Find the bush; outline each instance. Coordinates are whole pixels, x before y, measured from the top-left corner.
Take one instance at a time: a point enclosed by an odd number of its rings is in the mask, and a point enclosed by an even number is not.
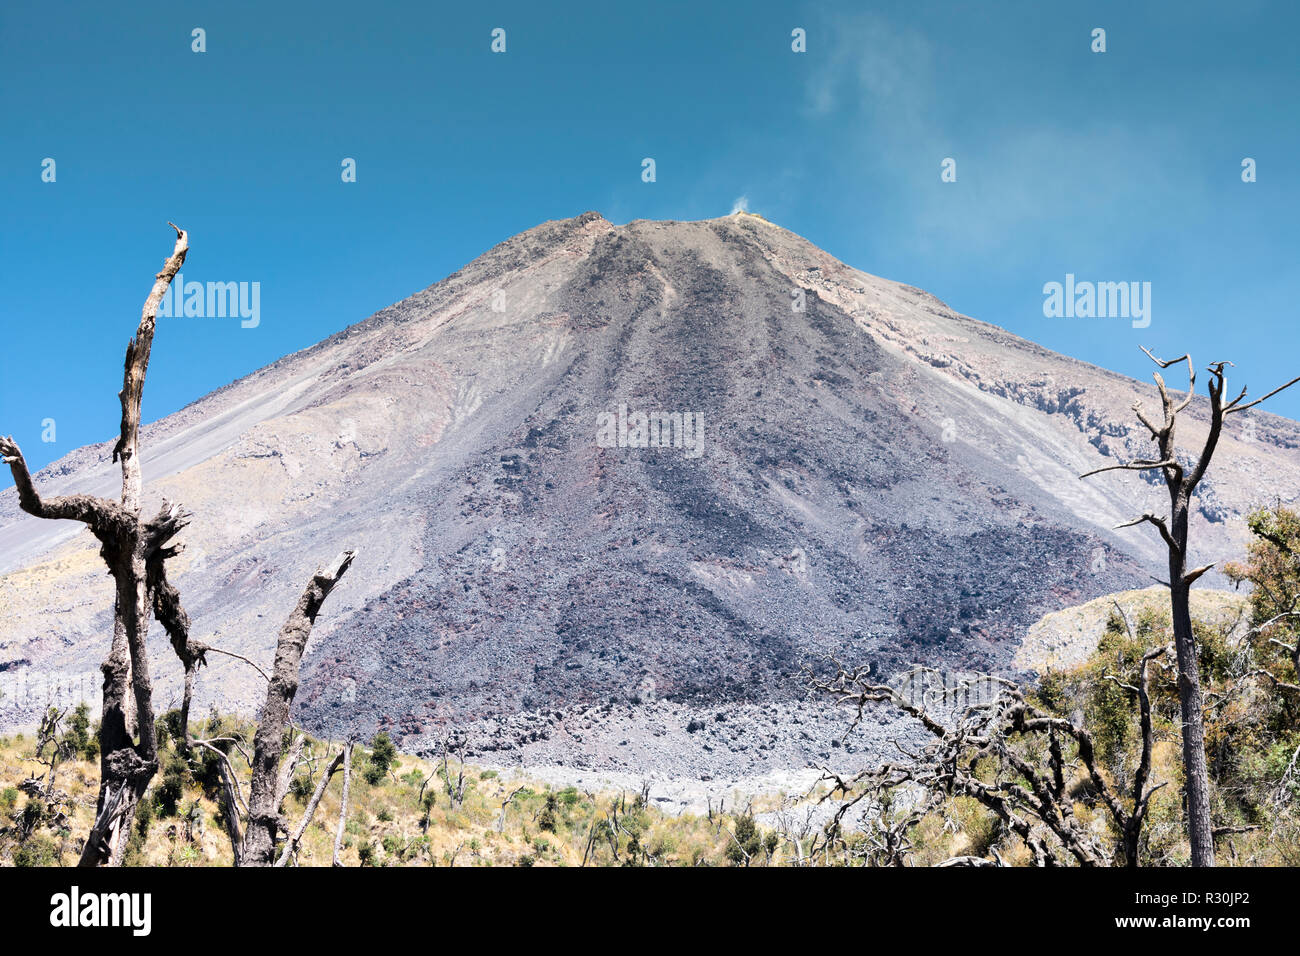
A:
[[[165,731],[170,740],[179,741],[185,739],[185,729],[181,724],[181,711],[177,709],[172,709],[161,715],[158,725],[159,734]]]
[[[373,786],[380,784],[383,780],[391,766],[396,762],[397,751],[389,735],[381,731],[374,736],[370,743],[370,752],[363,775],[366,782]]]
[[[747,815],[735,818],[734,838],[729,844],[727,850],[727,858],[737,865],[742,865],[759,854],[763,846],[762,837],[756,824],[751,815]]]
[[[83,702],[78,705],[68,720],[65,741],[69,751],[74,756],[93,760],[98,754],[98,740],[94,741],[92,754],[92,742],[90,731],[89,706]]]
[[[539,829],[554,833],[557,828],[557,819],[556,815],[557,803],[557,799],[555,793],[547,793],[545,804],[539,816],[537,821]]]
[[[163,758],[163,768],[160,782],[153,788],[153,803],[159,817],[170,817],[175,816],[185,792],[186,785],[190,774],[184,759],[174,752],[168,752]]]
[[[203,789],[206,796],[214,799],[223,789],[222,767],[223,757],[205,747],[193,752],[198,764],[192,772],[192,777]],[[214,712],[209,718],[207,727],[201,733],[208,738],[228,737],[238,735],[239,731],[237,725],[229,724]],[[215,741],[211,746],[226,756],[233,750],[233,744],[226,740]]]
[[[308,800],[314,791],[314,787],[309,777],[304,775],[298,774],[291,779],[289,791],[297,799],[304,802]]]
[[[407,785],[418,789],[424,782],[424,778],[418,768],[414,768],[401,778]]]
[[[62,865],[61,844],[48,834],[37,834],[28,838],[14,853],[13,862],[16,867],[48,867]]]
[[[30,835],[38,828],[45,819],[46,813],[44,804],[36,799],[29,799],[25,804],[17,820],[23,833]]]
[[[154,818],[155,812],[154,802],[147,796],[138,803],[136,819],[138,834],[142,843],[147,837]]]

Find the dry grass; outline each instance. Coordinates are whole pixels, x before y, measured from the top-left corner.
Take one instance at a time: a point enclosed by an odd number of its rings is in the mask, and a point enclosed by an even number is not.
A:
[[[368,761],[357,748],[342,854],[344,865],[407,866],[447,865],[566,866],[591,865],[735,865],[728,855],[736,818],[715,813],[713,820],[688,814],[671,816],[639,803],[636,793],[589,793],[570,788],[557,790],[521,779],[503,779],[496,771],[464,766],[464,800],[454,801],[436,764],[405,754],[378,784],[369,784],[362,775]],[[28,804],[45,802],[18,791],[19,782],[35,775],[44,778],[47,767],[34,758],[32,735],[0,738],[0,830],[0,864],[72,865],[92,820],[99,764],[79,757],[58,764],[53,787],[67,795],[55,807],[67,817],[51,826],[51,812],[28,840],[19,842],[19,823]],[[230,844],[221,820],[218,794],[204,791],[199,779],[188,779],[174,815],[161,813],[156,795],[164,777],[160,772],[150,793],[147,830],[133,841],[127,864],[159,866],[221,866],[231,864]],[[327,867],[331,862],[341,796],[342,773],[335,776],[303,838],[296,864]],[[305,783],[285,798],[284,813],[291,826],[297,827],[320,769],[328,762],[325,745],[312,743],[313,756],[296,773]],[[765,850],[752,863],[784,863],[781,849],[770,860]],[[453,759],[449,773],[454,785],[462,768]]]

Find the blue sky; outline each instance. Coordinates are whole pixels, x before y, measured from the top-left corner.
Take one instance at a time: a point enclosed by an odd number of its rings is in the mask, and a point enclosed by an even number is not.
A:
[[[6,2],[0,10],[0,289],[4,299],[0,431],[13,433],[37,468],[79,445],[114,436],[122,355],[155,271],[171,248],[170,218],[192,233],[187,279],[261,282],[261,324],[251,330],[230,319],[163,319],[144,397],[149,421],[442,278],[499,241],[542,221],[596,209],[612,220],[725,216],[738,200],[858,268],[928,289],[957,309],[1067,354],[1145,379],[1151,370],[1138,345],[1172,356],[1190,350],[1199,363],[1228,358],[1256,396],[1300,372],[1295,288],[1300,277],[1300,64],[1294,52],[1300,9],[1295,3],[1041,2],[514,4],[490,3]],[[1044,318],[1042,286],[1069,273],[1085,280],[1151,282],[1152,325],[1138,331],[1125,319]],[[1300,390],[1272,399],[1269,409],[1300,419]],[[340,182],[342,158],[357,159],[357,183]],[[1107,53],[1090,51],[1092,28],[1106,29]],[[1256,159],[1258,182],[1241,182],[1242,158]],[[490,52],[492,28],[506,29],[506,53]],[[940,182],[943,158],[957,160],[957,182]],[[807,30],[807,53],[791,52],[793,28]],[[641,182],[641,160],[656,159],[657,182]],[[206,53],[191,52],[192,28],[206,30]],[[56,182],[41,182],[44,158],[56,160]],[[56,420],[56,442],[41,442],[45,418]]]

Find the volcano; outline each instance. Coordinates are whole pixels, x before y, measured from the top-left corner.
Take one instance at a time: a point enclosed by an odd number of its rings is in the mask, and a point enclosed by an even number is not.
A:
[[[634,712],[787,714],[804,693],[800,669],[832,655],[889,675],[916,664],[1014,674],[1013,658],[1029,626],[1047,612],[1150,582],[1164,567],[1158,540],[1141,529],[1111,529],[1165,499],[1163,487],[1125,471],[1080,482],[1078,474],[1150,452],[1129,406],[1158,402],[1153,387],[1060,355],[952,310],[927,292],[852,269],[793,233],[746,212],[708,221],[611,223],[592,212],[535,227],[496,246],[453,275],[335,335],[214,392],[143,430],[147,510],[163,495],[196,513],[171,572],[202,640],[268,660],[277,628],[314,566],[346,546],[358,555],[311,637],[297,713],[309,729],[336,735],[388,729],[409,747],[434,740],[448,727],[524,728],[522,746],[546,738],[573,713]],[[32,717],[32,686],[74,684],[93,698],[111,633],[112,593],[88,531],[22,515],[11,487],[0,495],[0,702],[9,724]],[[1251,414],[1251,435],[1225,434],[1194,516],[1195,564],[1238,556],[1246,534],[1239,517],[1300,479],[1300,425],[1263,412]],[[109,442],[77,450],[35,477],[46,492],[115,493]],[[201,672],[197,701],[248,711],[260,693],[256,672],[224,657]],[[180,669],[157,628],[159,698],[179,687]],[[1182,430],[1187,444],[1204,434],[1206,409],[1193,404]],[[583,751],[582,734],[567,724],[564,753]],[[155,351],[166,361],[165,325]]]

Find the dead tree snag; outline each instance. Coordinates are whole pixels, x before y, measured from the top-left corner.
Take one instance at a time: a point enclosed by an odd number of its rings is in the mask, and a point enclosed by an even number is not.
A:
[[[1250,409],[1299,381],[1300,376],[1245,405],[1246,387],[1233,400],[1225,402],[1227,361],[1209,364],[1210,427],[1201,451],[1189,468],[1179,461],[1175,439],[1178,416],[1189,407],[1195,396],[1195,368],[1189,354],[1165,362],[1143,347],[1144,353],[1162,370],[1186,361],[1189,380],[1187,395],[1179,402],[1170,392],[1159,371],[1153,373],[1162,404],[1162,415],[1158,423],[1147,416],[1139,402],[1132,409],[1157,446],[1156,457],[1099,468],[1080,477],[1116,470],[1146,471],[1159,470],[1165,480],[1170,500],[1170,514],[1166,517],[1148,512],[1118,527],[1149,523],[1157,529],[1168,550],[1168,585],[1179,679],[1183,758],[1186,781],[1187,825],[1193,866],[1214,866],[1214,842],[1210,811],[1209,775],[1206,761],[1203,701],[1196,642],[1191,623],[1190,590],[1193,583],[1213,567],[1213,563],[1188,570],[1188,536],[1192,497],[1207,471],[1219,441],[1226,416]]]

